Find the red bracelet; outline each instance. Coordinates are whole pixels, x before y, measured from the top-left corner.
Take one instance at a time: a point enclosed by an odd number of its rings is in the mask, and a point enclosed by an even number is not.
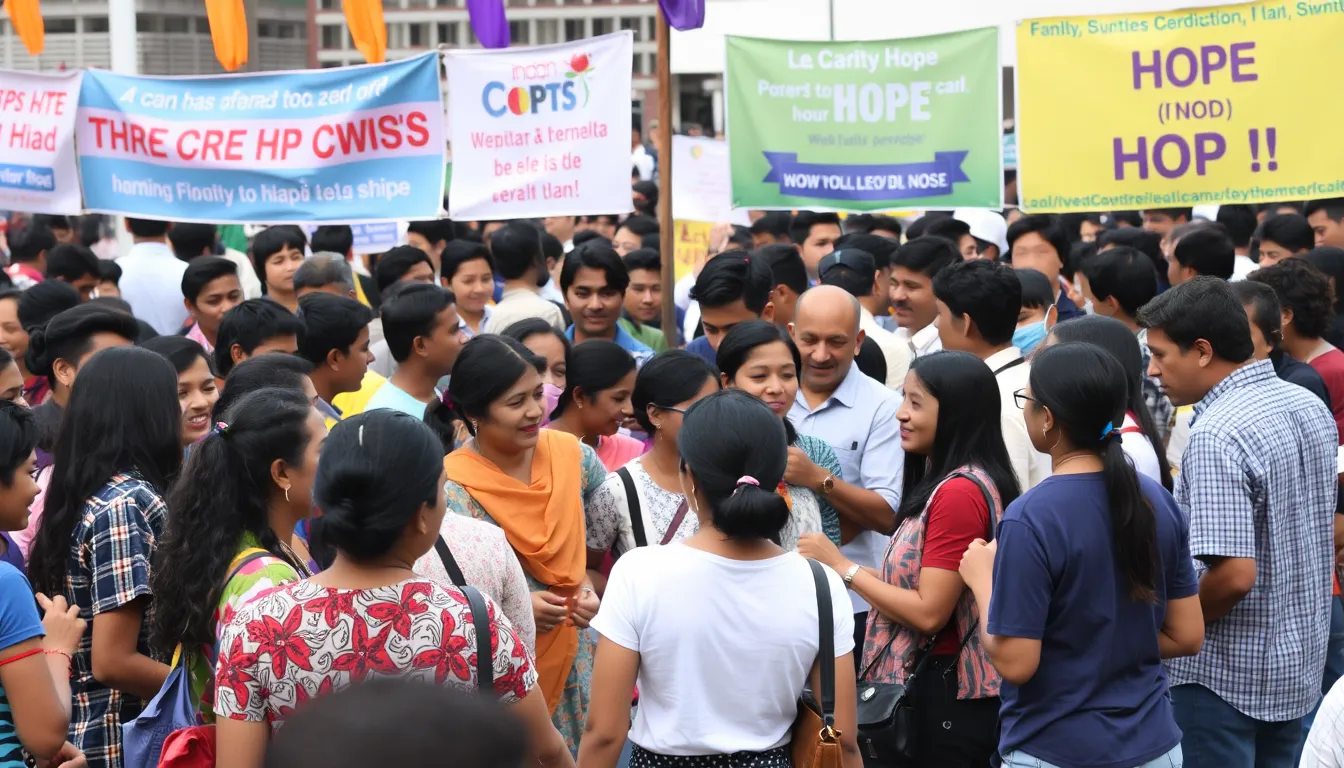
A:
[[[18,654],[6,659],[0,660],[0,666],[7,665],[38,654],[43,652],[43,648],[37,648],[26,652]]]

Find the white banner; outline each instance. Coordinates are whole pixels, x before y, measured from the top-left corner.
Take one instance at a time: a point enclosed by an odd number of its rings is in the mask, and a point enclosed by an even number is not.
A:
[[[77,214],[81,212],[81,196],[74,146],[74,127],[83,72],[79,70],[51,74],[0,69],[0,209],[53,214]]]
[[[749,226],[751,222],[746,209],[733,210],[731,204],[731,182],[728,149],[727,143],[713,139],[674,135],[672,139],[673,173],[672,178],[673,212],[675,219],[721,223],[730,223]]]
[[[456,219],[481,220],[624,213],[631,211],[631,86],[633,35],[628,31],[558,45],[496,50],[450,50],[444,53],[448,81],[453,180],[449,196],[449,215]]]

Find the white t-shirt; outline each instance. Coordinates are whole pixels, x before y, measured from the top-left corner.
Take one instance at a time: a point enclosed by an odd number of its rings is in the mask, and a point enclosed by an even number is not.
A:
[[[1129,431],[1138,429],[1138,424],[1127,414],[1124,420],[1122,435],[1122,448],[1137,472],[1157,482],[1161,482],[1160,468],[1156,452],[1150,440],[1142,431]]]
[[[1314,719],[1313,724],[1303,744],[1299,768],[1344,768],[1344,685],[1337,683],[1331,688],[1322,701]]]
[[[644,749],[663,755],[703,755],[766,751],[788,743],[797,711],[796,703],[818,654],[818,614],[813,576],[805,558],[791,552],[759,562],[732,560],[677,543],[666,546],[638,548],[622,556],[613,569],[593,628],[616,644],[641,653],[638,680],[640,700],[629,738]],[[844,584],[837,574],[827,569],[834,619],[834,644],[837,658],[854,651],[854,625]]]

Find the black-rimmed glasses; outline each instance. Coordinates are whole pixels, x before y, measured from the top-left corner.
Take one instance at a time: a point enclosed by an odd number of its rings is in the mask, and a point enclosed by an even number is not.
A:
[[[1027,401],[1038,403],[1040,401],[1026,394],[1026,388],[1015,391],[1013,395],[1015,404],[1017,408],[1024,410]]]

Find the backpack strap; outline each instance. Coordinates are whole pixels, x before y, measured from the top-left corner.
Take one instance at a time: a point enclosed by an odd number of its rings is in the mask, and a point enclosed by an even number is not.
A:
[[[474,587],[463,584],[458,586],[467,599],[471,612],[476,635],[476,659],[478,692],[487,697],[493,697],[494,693],[493,654],[488,607],[481,593]]]
[[[615,472],[620,478],[625,490],[632,532],[636,547],[646,547],[648,543],[644,527],[641,504],[633,477],[627,467],[622,467]]]
[[[274,556],[268,550],[257,547],[243,549],[231,562],[225,579],[221,585],[221,591],[227,588],[228,584],[249,564],[263,557]],[[219,650],[217,637],[215,644],[211,646],[208,660],[211,670],[211,681],[209,685],[213,686],[213,672],[217,663]]]
[[[440,534],[435,541],[435,549],[452,583],[460,588],[467,589],[467,582],[444,538]]]

